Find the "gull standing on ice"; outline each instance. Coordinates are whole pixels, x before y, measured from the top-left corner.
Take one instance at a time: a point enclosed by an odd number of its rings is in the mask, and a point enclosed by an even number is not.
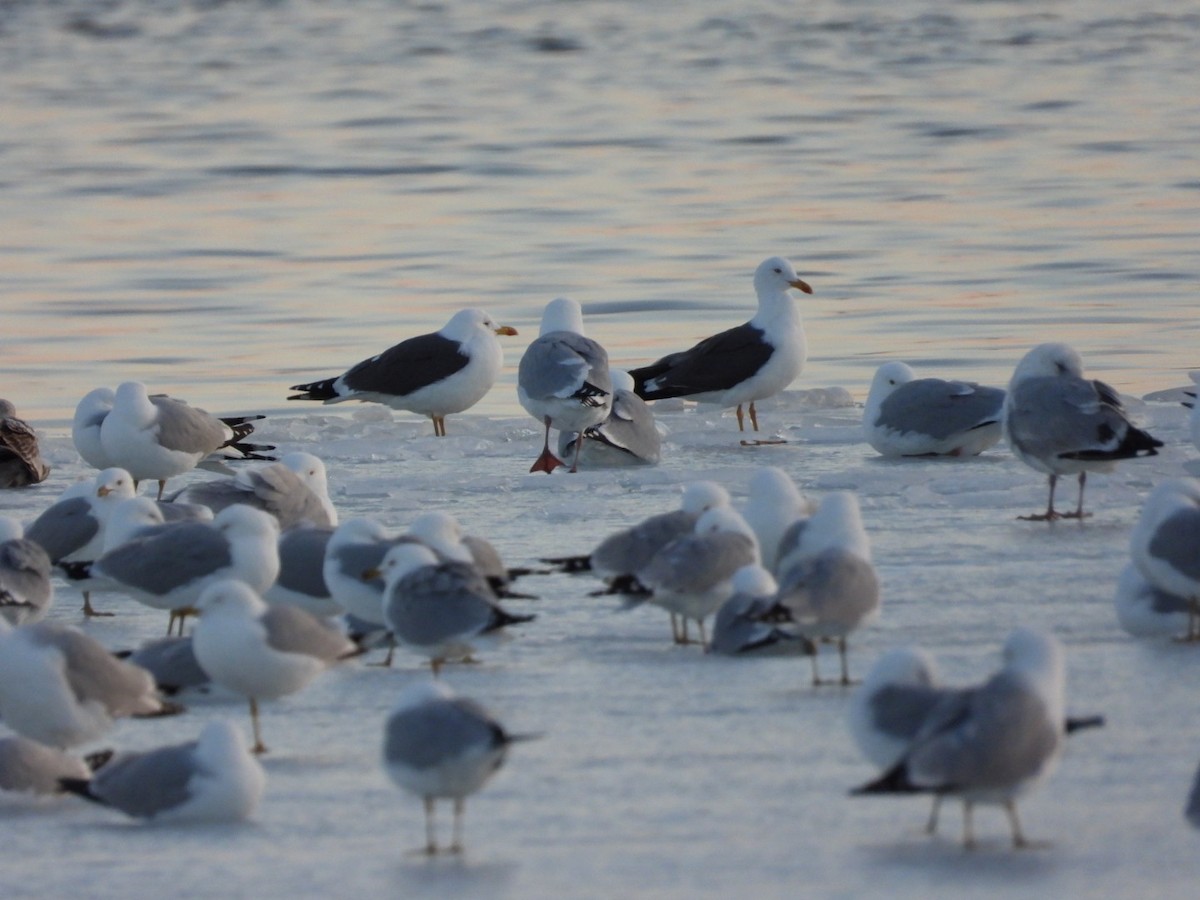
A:
[[[970,382],[948,381],[937,378],[918,378],[908,365],[899,361],[882,364],[875,373],[864,409],[863,426],[867,442],[882,455],[892,457],[927,456],[975,456],[997,443],[1001,438],[1005,390],[983,386]]]
[[[1188,614],[1186,639],[1190,641],[1200,640],[1200,631],[1197,621],[1200,616],[1200,481],[1189,478],[1175,478],[1157,485],[1147,498],[1131,536],[1131,559],[1141,574],[1153,587],[1186,601]]]
[[[50,471],[50,467],[41,456],[36,433],[33,428],[17,416],[14,404],[6,399],[0,399],[0,488],[19,487],[39,483],[45,480]]]
[[[215,683],[247,698],[249,702],[254,741],[253,753],[266,753],[259,726],[258,701],[275,699],[299,691],[330,666],[357,653],[354,643],[312,615],[296,607],[284,606],[269,607],[250,587],[239,581],[228,580],[212,584],[202,593],[196,605],[200,616],[192,634],[195,657]]]
[[[880,586],[871,558],[869,541],[863,525],[856,495],[849,492],[838,492],[825,496],[801,533],[796,547],[779,560],[777,577],[780,586],[775,613],[785,620],[794,622],[801,634],[813,641],[830,641],[837,645],[841,662],[841,684],[850,685],[847,657],[847,638],[850,633],[873,620],[878,614],[880,606]],[[814,652],[812,660],[814,686],[824,684],[819,674],[818,655]]]
[[[318,400],[328,404],[354,400],[378,402],[395,409],[409,411],[429,417],[433,423],[435,436],[445,436],[445,416],[467,410],[484,397],[499,376],[503,363],[503,351],[496,335],[514,336],[518,333],[511,326],[499,326],[484,310],[464,309],[456,313],[440,331],[407,339],[376,356],[360,362],[339,376],[289,388],[302,393],[286,398],[290,400]]]
[[[613,388],[612,410],[603,422],[582,432],[563,431],[559,433],[558,448],[559,457],[563,459],[574,456],[579,445],[579,462],[586,468],[608,468],[635,465],[655,465],[661,460],[661,439],[651,408],[634,392],[632,376],[624,370],[610,369]]]
[[[238,446],[254,429],[248,418],[235,420],[233,425],[185,402],[163,395],[150,396],[144,384],[131,380],[120,384],[116,390],[112,409],[104,418],[100,428],[100,441],[104,453],[112,463],[126,469],[137,483],[147,479],[158,480],[159,486],[157,498],[161,500],[166,481],[170,478],[190,471],[207,456],[226,446]]]
[[[503,765],[510,744],[530,737],[509,734],[494,718],[475,701],[458,696],[444,683],[437,681],[411,684],[403,690],[384,727],[383,762],[387,773],[398,786],[422,798],[425,811],[426,839],[425,853],[432,856],[439,851],[434,820],[435,801],[449,798],[453,803],[453,839],[447,851],[455,854],[463,852],[462,823],[466,797],[478,791]]]
[[[22,536],[22,527],[18,521],[9,517],[0,516],[0,616],[14,626],[38,621],[45,617],[54,599],[54,590],[51,578],[51,561],[41,545]]]
[[[960,797],[964,804],[964,847],[975,847],[972,820],[975,803],[1003,805],[1009,817],[1014,847],[1027,846],[1017,815],[1016,801],[1054,771],[1064,741],[1064,666],[1062,646],[1052,636],[1020,627],[1005,641],[1003,669],[978,688],[953,694],[948,702],[941,704],[926,718],[905,754],[883,776],[851,792],[857,795],[920,792]]]
[[[744,430],[743,405],[747,404],[752,427],[758,431],[755,401],[770,398],[787,388],[803,369],[807,353],[806,340],[798,307],[788,291],[791,287],[810,295],[813,289],[798,276],[791,262],[780,257],[772,257],[762,262],[754,274],[754,285],[758,301],[757,312],[748,322],[705,339],[690,349],[668,355],[647,366],[632,370],[636,393],[646,400],[682,397],[726,407],[735,406],[740,431]]]
[[[328,484],[325,465],[317,456],[298,451],[284,455],[279,461],[260,467],[242,470],[233,476],[193,483],[170,497],[170,502],[181,502],[207,506],[215,513],[235,503],[248,505],[273,515],[284,530],[301,523],[323,526],[337,526],[337,514],[328,495]]]
[[[581,306],[568,298],[557,298],[546,305],[542,318],[539,337],[528,346],[518,366],[518,399],[522,406],[544,426],[544,450],[530,468],[530,472],[541,471],[548,473],[564,463],[551,452],[549,445],[550,428],[571,432],[582,432],[603,422],[611,411],[612,389],[607,352],[599,343],[584,336]],[[578,442],[570,472],[576,472],[581,448]]]
[[[1129,422],[1116,391],[1100,381],[1084,379],[1081,357],[1074,349],[1063,343],[1045,343],[1032,348],[1018,364],[1009,385],[1004,410],[1005,432],[1014,454],[1032,468],[1049,476],[1049,498],[1046,513],[1019,517],[1026,520],[1049,521],[1059,518],[1084,518],[1083,494],[1088,471],[1110,472],[1119,460],[1154,455],[1163,443]],[[1060,475],[1078,474],[1079,498],[1074,513],[1057,513],[1054,508],[1055,485]]]
[[[133,818],[166,823],[195,822],[235,822],[248,818],[257,808],[265,787],[265,775],[259,762],[246,750],[244,738],[230,722],[219,720],[206,725],[196,740],[142,752],[119,753],[90,777],[66,777],[59,780],[62,788],[93,802],[116,809]]]

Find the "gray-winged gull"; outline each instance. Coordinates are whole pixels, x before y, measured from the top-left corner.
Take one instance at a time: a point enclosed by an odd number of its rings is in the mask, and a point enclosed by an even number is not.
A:
[[[574,457],[578,448],[579,465],[585,468],[609,468],[636,465],[655,465],[661,460],[661,437],[651,409],[633,390],[633,378],[628,372],[617,369],[609,369],[613,387],[611,411],[603,422],[581,432],[561,431],[558,438],[558,457],[563,459]]]
[[[1083,494],[1088,471],[1110,472],[1120,460],[1156,454],[1163,443],[1129,422],[1116,391],[1100,381],[1084,379],[1081,357],[1074,349],[1063,343],[1045,343],[1032,348],[1018,364],[1010,381],[1004,409],[1005,432],[1014,454],[1032,468],[1049,476],[1049,497],[1046,513],[1019,517],[1028,520],[1046,521],[1062,518],[1083,518]],[[1078,475],[1079,499],[1074,513],[1058,513],[1054,508],[1054,491],[1059,475]]]
[[[9,517],[0,516],[0,615],[13,625],[35,622],[45,617],[54,599],[54,590],[51,578],[51,561],[41,545],[24,537],[20,522]]]
[[[207,724],[196,740],[140,752],[123,752],[116,755],[90,778],[67,777],[60,780],[63,788],[96,803],[116,809],[133,818],[166,823],[191,822],[232,822],[246,819],[256,810],[265,787],[265,775],[259,762],[246,750],[244,738],[230,722],[219,720]]]
[[[167,697],[186,692],[207,693],[211,686],[211,678],[200,665],[195,655],[192,635],[164,637],[152,640],[131,651],[119,651],[116,656],[144,669],[151,674],[160,692]]]
[[[7,399],[0,399],[0,488],[19,487],[39,483],[45,480],[51,470],[41,455],[35,430],[17,415],[15,405]]]
[[[549,473],[564,463],[549,450],[549,435],[552,427],[560,431],[581,432],[603,422],[611,410],[612,389],[607,352],[600,344],[584,335],[582,313],[578,302],[566,298],[556,298],[544,307],[539,336],[527,348],[519,363],[517,391],[520,405],[544,426],[544,444],[542,452],[530,468],[530,472],[541,471]],[[577,471],[580,448],[577,442],[575,457],[569,471]]]
[[[757,470],[749,480],[747,500],[741,511],[742,516],[754,531],[758,540],[763,567],[774,573],[780,553],[780,543],[784,533],[798,521],[807,519],[817,507],[800,492],[791,478],[781,468],[769,466]]]
[[[755,401],[769,398],[786,389],[802,371],[807,355],[805,336],[798,307],[788,291],[791,287],[810,295],[813,289],[798,276],[791,262],[780,257],[771,257],[759,264],[753,276],[758,305],[756,313],[748,322],[704,339],[690,349],[668,355],[646,366],[631,371],[638,395],[647,400],[681,397],[726,407],[735,406],[740,431],[744,429],[742,405],[747,404],[752,427],[758,431]]]
[[[442,510],[433,510],[422,514],[412,521],[406,534],[431,548],[441,561],[455,561],[473,565],[482,574],[497,597],[521,599],[537,599],[529,595],[511,590],[511,581],[522,574],[528,574],[529,569],[509,569],[492,543],[481,536],[464,534],[460,522],[452,515]]]
[[[811,643],[799,635],[761,620],[774,604],[777,585],[771,573],[762,566],[751,564],[743,567],[735,572],[731,581],[734,594],[721,605],[715,614],[711,638],[707,647],[707,652],[725,655],[768,654],[785,654],[813,652]]]
[[[504,354],[496,335],[516,336],[516,330],[509,326],[499,326],[484,310],[464,309],[458,312],[437,332],[410,338],[373,357],[360,362],[339,376],[289,388],[302,393],[286,398],[290,400],[319,400],[327,404],[351,400],[380,402],[394,409],[410,411],[431,418],[436,436],[445,436],[445,416],[466,410],[481,400],[495,382],[502,368]]]
[[[206,506],[216,512],[236,503],[248,505],[273,515],[284,530],[301,523],[332,527],[337,525],[337,514],[328,495],[328,485],[325,464],[317,457],[307,452],[297,451],[285,455],[277,462],[240,470],[233,476],[196,482],[182,489],[169,498],[171,502],[183,502]]]
[[[344,522],[335,529],[326,545],[323,574],[333,600],[348,614],[368,624],[380,627],[386,626],[383,611],[384,581],[382,577],[364,578],[364,573],[379,568],[388,550],[397,543],[414,542],[414,538],[392,535],[379,521],[366,517],[355,517]]]
[[[869,444],[882,455],[892,457],[931,456],[975,456],[1001,440],[1005,390],[969,382],[928,377],[918,379],[912,369],[903,362],[894,361],[879,365],[873,378],[865,405],[862,422],[865,436]]]
[[[1143,577],[1156,588],[1187,601],[1189,613],[1186,635],[1187,640],[1200,640],[1197,618],[1200,613],[1200,481],[1189,478],[1174,478],[1158,484],[1146,499],[1130,540],[1131,559]]]
[[[1162,590],[1146,580],[1135,564],[1131,561],[1121,570],[1114,595],[1114,605],[1118,622],[1124,631],[1136,638],[1167,638],[1184,637],[1189,633],[1197,601]]]
[[[278,541],[280,568],[276,581],[261,595],[268,604],[297,606],[318,617],[327,618],[338,615],[344,610],[333,598],[324,573],[326,550],[333,534],[334,528],[299,525],[281,532]]]

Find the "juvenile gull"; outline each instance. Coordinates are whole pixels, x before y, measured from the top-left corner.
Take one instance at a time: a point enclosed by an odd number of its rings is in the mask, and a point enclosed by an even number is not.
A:
[[[0,399],[0,488],[19,487],[39,483],[45,480],[50,471],[50,467],[41,456],[35,430],[17,416],[14,404],[6,399]]]
[[[337,514],[329,498],[325,465],[317,456],[298,451],[284,455],[279,461],[255,468],[244,469],[229,477],[193,483],[169,497],[170,501],[203,505],[216,512],[236,503],[248,505],[273,515],[284,530],[301,523],[323,526],[337,526]]]
[[[571,432],[582,432],[603,422],[611,410],[612,389],[607,352],[599,343],[584,336],[581,308],[577,302],[566,298],[557,298],[546,305],[543,313],[539,337],[528,346],[518,366],[518,400],[527,411],[544,426],[544,444],[542,452],[529,470],[549,473],[564,463],[553,455],[549,446],[550,428]],[[577,441],[571,472],[577,471],[581,448]]]
[[[582,432],[560,431],[558,441],[558,456],[563,459],[574,456],[579,451],[579,464],[587,468],[608,468],[635,465],[655,465],[661,460],[661,439],[651,408],[633,391],[633,379],[626,370],[610,369],[613,388],[611,412],[603,422]]]
[[[343,608],[333,599],[325,577],[325,556],[334,528],[299,525],[281,532],[278,541],[280,568],[277,579],[262,595],[269,605],[293,605],[321,618],[328,618],[341,614]]]
[[[731,581],[734,594],[716,611],[708,652],[726,655],[793,653],[811,652],[811,645],[803,637],[762,621],[763,615],[773,606],[777,585],[769,571],[758,565],[747,565],[735,572]]]
[[[92,772],[85,761],[60,750],[46,746],[18,735],[0,738],[0,790],[17,793],[53,794],[62,792],[60,780],[66,778],[88,778]]]
[[[688,350],[671,354],[647,366],[632,370],[636,394],[647,400],[682,397],[726,407],[736,406],[739,431],[744,430],[743,405],[747,404],[752,427],[758,431],[755,401],[772,397],[787,388],[803,369],[807,351],[804,331],[798,308],[788,290],[793,287],[809,295],[813,289],[797,275],[791,262],[780,257],[772,257],[762,262],[755,271],[754,282],[758,305],[756,313],[748,322],[705,339]]]
[[[1016,812],[1016,801],[1054,771],[1064,738],[1064,667],[1062,647],[1052,636],[1020,627],[1005,641],[1003,669],[978,688],[953,694],[928,715],[903,757],[881,777],[855,790],[853,794],[906,793],[921,792],[960,797],[964,804],[964,847],[975,847],[971,812],[976,803],[1001,804],[1008,814],[1015,848],[1027,846]]]
[[[383,763],[391,779],[400,787],[422,798],[425,811],[426,839],[425,853],[431,856],[439,852],[434,819],[435,803],[439,798],[453,801],[453,837],[447,852],[462,853],[462,823],[466,797],[478,791],[504,763],[510,744],[528,737],[509,734],[494,718],[475,701],[457,696],[444,682],[415,682],[404,689],[385,723],[383,747]]]
[[[18,625],[35,622],[45,617],[54,599],[54,590],[51,578],[51,561],[41,545],[23,537],[20,523],[9,517],[0,516],[0,615],[12,625]]]
[[[250,587],[239,581],[227,580],[212,584],[202,593],[196,605],[201,617],[192,634],[195,657],[215,683],[249,699],[255,754],[266,752],[261,736],[258,712],[258,700],[273,700],[300,690],[333,664],[356,654],[356,647],[350,640],[307,612],[291,606],[269,607]]]
[[[775,611],[786,621],[793,621],[801,634],[813,641],[832,642],[837,645],[841,663],[841,684],[850,685],[847,657],[847,639],[849,634],[878,616],[880,604],[879,582],[871,561],[869,540],[863,527],[857,497],[851,492],[838,492],[826,496],[803,530],[796,547],[779,560],[777,577],[780,587]],[[813,686],[824,684],[819,674],[818,654],[812,656]]]
[[[482,639],[495,636],[506,626],[532,621],[536,616],[512,614],[501,607],[486,580],[473,564],[453,561],[440,562],[432,550],[420,543],[400,543],[388,550],[379,567],[363,573],[365,579],[383,578],[385,582],[383,605],[384,618],[396,641],[429,658],[432,672],[436,677],[446,660],[469,658],[476,644]]]
[[[394,409],[410,411],[431,418],[436,436],[445,436],[445,416],[466,410],[482,399],[495,382],[502,368],[504,354],[496,335],[517,335],[513,327],[497,325],[487,313],[477,308],[458,311],[440,331],[407,339],[378,355],[358,363],[340,376],[289,388],[302,393],[286,398],[290,400],[318,400],[328,404],[352,400],[379,402]]]
[[[265,775],[260,764],[245,748],[244,738],[232,724],[220,719],[207,724],[195,740],[142,752],[119,753],[91,777],[67,777],[59,780],[63,788],[86,799],[118,810],[133,818],[156,822],[232,822],[247,819],[257,808],[265,787]]]
[[[868,443],[882,455],[892,457],[925,456],[974,456],[996,444],[1002,436],[1002,417],[1005,394],[1003,389],[981,386],[972,382],[948,381],[937,378],[918,378],[908,365],[899,361],[882,364],[875,373],[864,409],[863,428]]]
[[[159,698],[152,677],[143,669],[117,659],[94,639],[72,627],[45,621],[14,628],[0,617],[0,717],[8,727],[33,740],[60,749],[92,741],[110,730],[116,718],[134,715],[159,715],[174,711]]]
[[[791,478],[779,467],[763,467],[752,475],[749,483],[747,500],[742,511],[742,516],[754,531],[759,544],[763,567],[769,571],[774,572],[779,556],[781,539],[786,531],[798,521],[807,519],[815,509],[815,505],[802,495]]]
[[[1146,499],[1130,540],[1131,559],[1143,577],[1155,588],[1186,601],[1188,614],[1186,639],[1192,641],[1200,639],[1200,629],[1196,626],[1200,605],[1200,481],[1189,478],[1176,478],[1158,484]]]
[[[1019,517],[1028,520],[1048,521],[1060,518],[1083,518],[1083,494],[1088,471],[1110,472],[1119,460],[1157,454],[1163,443],[1129,422],[1116,390],[1099,381],[1084,379],[1080,354],[1064,343],[1048,343],[1036,346],[1018,363],[1009,385],[1004,410],[1005,432],[1014,454],[1032,468],[1049,476],[1049,498],[1046,513]],[[1058,513],[1054,508],[1054,491],[1059,475],[1078,474],[1079,488],[1078,508],[1072,513]]]

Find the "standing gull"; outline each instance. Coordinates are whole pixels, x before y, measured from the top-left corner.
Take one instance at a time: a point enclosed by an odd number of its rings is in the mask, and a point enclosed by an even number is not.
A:
[[[1110,472],[1119,460],[1157,454],[1163,443],[1129,422],[1116,391],[1100,381],[1084,379],[1080,354],[1064,343],[1045,343],[1032,348],[1018,364],[1009,385],[1004,410],[1005,431],[1014,454],[1032,468],[1049,476],[1049,499],[1045,513],[1019,517],[1026,520],[1049,521],[1060,518],[1084,518],[1083,494],[1088,471]],[[1074,513],[1057,513],[1054,508],[1054,492],[1059,475],[1078,474],[1079,501]]]
[[[810,295],[813,289],[797,275],[791,262],[780,257],[772,257],[762,262],[754,274],[754,285],[758,300],[758,310],[748,322],[705,339],[688,350],[671,354],[647,366],[631,370],[637,394],[647,400],[684,397],[725,407],[736,406],[739,431],[744,430],[743,405],[747,404],[752,427],[759,430],[754,402],[771,397],[787,388],[803,369],[807,352],[804,330],[798,308],[788,291],[791,287]]]
[[[1176,478],[1160,483],[1148,496],[1131,536],[1130,545],[1132,562],[1152,587],[1186,601],[1188,614],[1186,639],[1190,641],[1200,640],[1200,631],[1197,620],[1200,615],[1200,481],[1189,478]]]
[[[156,822],[232,822],[247,819],[257,808],[265,787],[265,775],[261,766],[246,749],[244,739],[235,727],[227,721],[219,720],[206,725],[196,740],[142,752],[119,753],[90,778],[69,777],[59,780],[64,789],[93,802],[116,809],[131,817]]]
[[[41,456],[36,433],[33,428],[17,416],[14,404],[6,399],[0,399],[0,488],[18,487],[39,483],[45,480],[50,471],[50,467]]]
[[[582,432],[563,431],[559,433],[558,448],[559,457],[564,459],[575,455],[578,448],[580,464],[587,468],[608,468],[635,465],[653,465],[659,462],[661,454],[661,438],[651,409],[633,390],[633,377],[623,370],[612,369],[610,373],[613,385],[612,410],[603,422]]]
[[[201,617],[193,632],[193,647],[197,661],[214,682],[248,699],[253,728],[254,754],[266,752],[259,725],[258,701],[275,699],[299,691],[330,666],[357,653],[354,643],[312,615],[296,607],[282,606],[270,607],[249,587],[240,581],[228,580],[211,584],[201,595],[196,605]]]
[[[961,797],[964,804],[964,847],[975,847],[971,813],[976,802],[1003,805],[1009,817],[1014,847],[1027,846],[1017,815],[1016,801],[1052,772],[1060,755],[1064,734],[1064,667],[1062,646],[1052,636],[1020,627],[1005,641],[1003,669],[978,688],[956,693],[930,712],[902,758],[881,777],[853,791],[856,795],[921,792]]]
[[[863,428],[868,443],[882,455],[893,457],[928,456],[974,456],[997,443],[1002,435],[1002,415],[1005,391],[968,382],[916,377],[912,369],[903,362],[889,362],[878,367],[872,382],[863,413]]]
[[[447,852],[462,853],[462,822],[466,797],[478,791],[503,765],[510,744],[529,737],[509,734],[494,718],[475,701],[458,696],[443,682],[421,682],[405,687],[384,725],[383,762],[388,774],[398,786],[422,798],[425,811],[426,839],[425,853],[432,856],[439,851],[434,820],[435,801],[449,798],[453,803],[453,838]]]
[[[410,411],[431,418],[436,436],[445,436],[445,416],[465,410],[476,404],[493,387],[503,364],[503,352],[496,335],[517,335],[513,327],[497,325],[487,313],[477,308],[458,311],[440,331],[407,339],[376,356],[360,362],[341,375],[308,384],[294,385],[289,389],[303,392],[286,398],[290,400],[318,400],[328,404],[352,400],[380,402],[394,409]]]
[[[541,471],[549,473],[564,463],[550,451],[549,438],[551,427],[561,431],[582,432],[603,422],[611,410],[612,390],[607,351],[598,343],[584,336],[582,312],[578,302],[565,298],[559,298],[549,302],[544,309],[539,336],[526,349],[518,367],[518,399],[522,406],[544,426],[544,450],[530,468],[530,472]],[[576,472],[581,448],[577,441],[571,472]]]
[[[249,505],[273,515],[284,530],[301,523],[323,526],[337,526],[337,514],[329,498],[326,470],[323,462],[312,454],[299,451],[284,455],[278,462],[240,471],[234,476],[194,483],[169,497],[171,502],[183,502],[206,506],[216,512],[236,503]]]
[[[35,622],[45,617],[54,598],[50,559],[40,545],[23,537],[20,523],[9,517],[0,517],[0,616],[13,625]]]

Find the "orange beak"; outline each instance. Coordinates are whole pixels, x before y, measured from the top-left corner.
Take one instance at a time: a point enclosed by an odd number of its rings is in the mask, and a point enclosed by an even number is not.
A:
[[[799,290],[807,294],[812,294],[813,290],[810,285],[801,279],[796,279],[798,280],[788,282],[790,286]]]
[[[511,336],[516,336],[518,333],[516,329],[510,326],[500,326],[495,329],[495,333],[498,335]]]

